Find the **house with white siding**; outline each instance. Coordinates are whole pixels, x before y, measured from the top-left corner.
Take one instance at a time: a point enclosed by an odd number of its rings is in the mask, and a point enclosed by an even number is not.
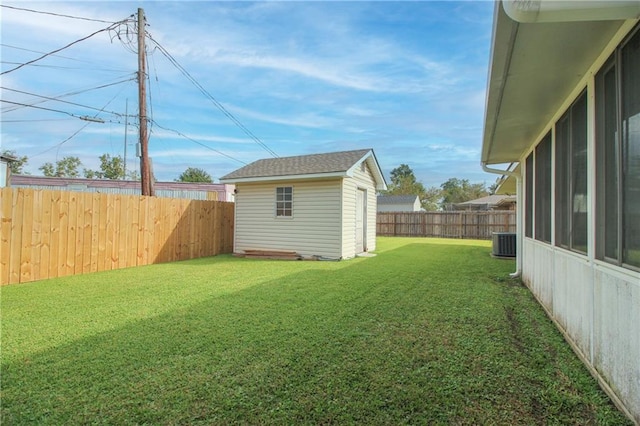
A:
[[[103,179],[52,177],[25,175],[12,175],[10,186],[17,188],[29,188],[36,189],[119,194],[136,195],[141,195],[141,186],[140,181]],[[155,197],[194,199],[201,200],[233,201],[233,185],[199,182],[154,182]]]
[[[9,185],[11,174],[10,163],[16,160],[14,157],[6,155],[0,155],[0,188],[4,187]]]
[[[516,190],[518,219],[516,275],[521,277],[603,388],[626,414],[640,425],[640,1],[575,1],[557,2],[506,0],[496,2],[481,159],[485,171],[509,176],[502,185]]]
[[[371,149],[358,150],[258,160],[222,177],[221,182],[236,185],[235,207],[234,253],[242,254],[249,250],[294,252],[304,257],[315,257],[327,259],[347,259],[376,248],[376,191],[386,190],[386,183],[374,153]]]
[[[421,206],[419,196],[415,195],[379,195],[377,198],[377,212],[413,212],[421,210]]]

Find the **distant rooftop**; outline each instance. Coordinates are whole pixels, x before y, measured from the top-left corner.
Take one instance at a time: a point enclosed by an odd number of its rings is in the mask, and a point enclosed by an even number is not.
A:
[[[416,201],[417,195],[379,195],[377,199],[377,203],[382,205],[401,204],[412,204]]]

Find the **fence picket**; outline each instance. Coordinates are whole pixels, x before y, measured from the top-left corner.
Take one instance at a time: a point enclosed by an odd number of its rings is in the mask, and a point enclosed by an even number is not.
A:
[[[461,212],[378,212],[377,217],[377,236],[384,236],[435,237],[473,239],[491,239],[493,232],[516,232],[516,211],[463,211]]]
[[[0,190],[1,231],[0,248],[0,285],[62,276],[200,257],[232,252],[232,246],[225,242],[232,241],[233,227],[226,219],[233,216],[234,204],[227,202],[146,197],[116,194],[78,193],[63,191],[5,188]]]

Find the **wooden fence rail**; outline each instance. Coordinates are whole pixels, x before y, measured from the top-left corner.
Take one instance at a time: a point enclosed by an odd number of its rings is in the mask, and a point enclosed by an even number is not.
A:
[[[491,239],[493,232],[516,232],[516,211],[458,211],[456,212],[381,212],[377,214],[377,236],[384,236],[441,237],[446,238],[481,239]]]
[[[203,257],[233,252],[234,204],[226,202],[134,196],[130,195],[8,188],[1,188],[0,193],[1,221],[0,259],[0,284],[20,283],[49,278]]]

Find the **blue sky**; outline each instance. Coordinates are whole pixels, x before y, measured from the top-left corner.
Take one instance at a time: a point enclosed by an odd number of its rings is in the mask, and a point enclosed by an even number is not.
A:
[[[494,2],[488,1],[336,2],[6,2],[2,5],[113,22],[123,20],[144,8],[150,35],[229,113],[280,157],[372,147],[388,181],[390,170],[404,163],[410,166],[424,186],[438,186],[452,176],[492,184],[496,176],[481,172],[480,155]],[[2,102],[2,147],[29,157],[27,171],[40,176],[39,165],[69,156],[79,156],[85,168],[98,169],[100,154],[123,155],[125,135],[124,114],[137,115],[137,57],[127,39],[127,26],[99,33],[60,52],[1,76],[2,100],[57,110],[51,111]],[[201,167],[216,179],[247,163],[272,155],[235,124],[205,96],[148,40],[150,111],[153,120],[148,148],[158,180],[173,180],[188,167]],[[2,72],[94,33],[110,24],[4,8],[0,8],[2,29],[1,48]],[[137,132],[133,116],[128,127],[127,169],[140,167],[134,152]],[[83,122],[79,116],[99,117],[106,123]]]

